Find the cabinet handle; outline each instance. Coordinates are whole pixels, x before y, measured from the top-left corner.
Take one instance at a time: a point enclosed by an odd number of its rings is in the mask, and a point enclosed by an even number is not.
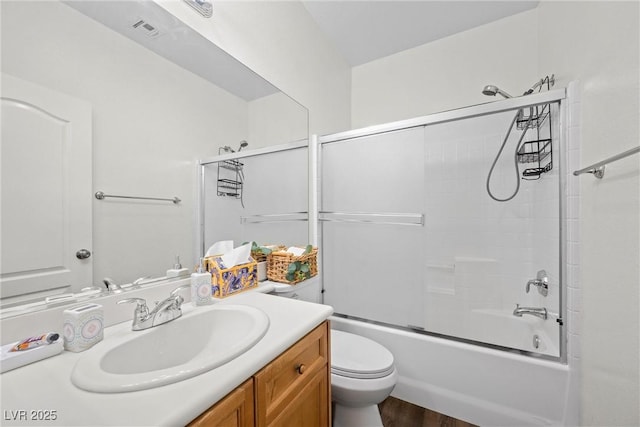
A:
[[[303,364],[299,364],[296,366],[296,370],[301,376],[306,370],[306,366]]]

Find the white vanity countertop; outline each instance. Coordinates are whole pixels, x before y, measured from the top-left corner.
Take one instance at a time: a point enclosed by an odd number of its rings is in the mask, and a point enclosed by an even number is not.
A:
[[[64,352],[57,356],[10,371],[0,375],[2,418],[0,424],[4,426],[56,425],[71,426],[184,426],[246,380],[331,315],[334,309],[328,306],[252,292],[238,295],[215,304],[240,304],[259,308],[269,316],[270,324],[266,334],[255,346],[229,363],[193,378],[159,388],[127,393],[95,393],[82,390],[73,385],[70,378],[75,363],[84,353]],[[111,334],[124,328],[130,328],[130,322],[126,322],[105,329],[105,341],[96,345],[106,344]],[[55,413],[55,419],[41,420],[33,419],[47,414],[51,415]],[[195,308],[185,304],[184,312],[208,308]]]

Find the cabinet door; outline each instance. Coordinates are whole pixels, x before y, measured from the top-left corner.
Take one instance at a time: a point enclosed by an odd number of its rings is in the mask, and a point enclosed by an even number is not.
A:
[[[295,344],[254,376],[256,395],[256,426],[261,427],[275,425],[288,426],[305,425],[322,425],[327,426],[330,411],[328,333],[328,324],[326,321]],[[309,419],[325,420],[323,424],[315,424],[311,421],[298,424],[296,419],[309,411]],[[317,416],[312,414],[319,413],[323,413]],[[290,414],[291,419],[287,418]]]
[[[250,379],[244,383],[189,424],[189,427],[249,427],[254,425],[253,379]]]
[[[275,418],[269,425],[269,427],[325,427],[329,426],[329,403],[327,367],[316,373],[307,383],[302,390]]]

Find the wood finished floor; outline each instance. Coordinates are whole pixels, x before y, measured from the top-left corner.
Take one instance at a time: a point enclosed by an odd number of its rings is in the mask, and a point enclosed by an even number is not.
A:
[[[478,427],[474,425],[421,407],[393,397],[390,397],[378,405],[380,410],[384,427]]]

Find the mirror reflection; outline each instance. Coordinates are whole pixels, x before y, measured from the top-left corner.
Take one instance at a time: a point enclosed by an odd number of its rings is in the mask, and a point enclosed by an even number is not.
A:
[[[305,246],[309,241],[308,204],[308,146],[304,143],[284,144],[271,148],[276,151],[233,160],[204,162],[202,167],[203,181],[203,190],[202,253],[206,253],[212,243],[222,240],[233,240],[237,244],[252,241],[259,245]],[[227,184],[239,178],[240,188]]]
[[[179,256],[183,266],[192,269],[199,252],[194,237],[197,232],[197,160],[217,155],[222,146],[237,150],[244,141],[243,151],[280,143],[303,140],[308,137],[308,113],[306,109],[222,51],[153,2],[40,2],[2,1],[2,266],[0,291],[3,305],[93,288],[90,292],[105,289],[104,278],[120,285],[162,277]],[[179,199],[179,203],[148,199],[94,198],[97,191],[110,195]]]

